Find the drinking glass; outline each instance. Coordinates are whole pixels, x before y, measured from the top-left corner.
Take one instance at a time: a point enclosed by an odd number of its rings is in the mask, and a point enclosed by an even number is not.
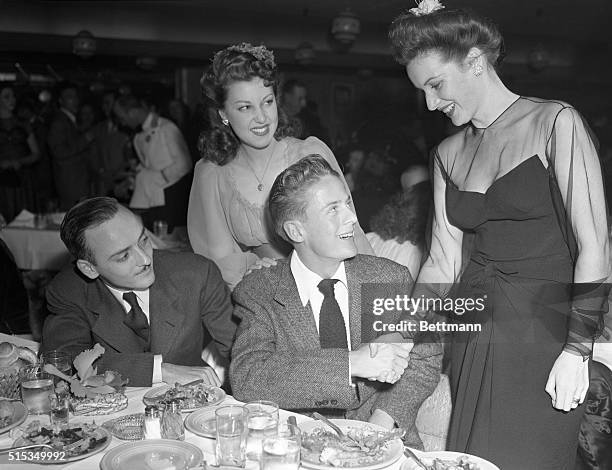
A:
[[[239,467],[244,467],[246,463],[247,420],[248,415],[248,411],[245,407],[236,405],[221,406],[215,411],[216,423],[216,456],[218,465],[223,465]]]
[[[52,377],[43,370],[41,363],[33,366],[26,368],[20,381],[22,400],[30,414],[48,414],[51,408],[49,395],[53,394],[54,388]]]
[[[64,351],[51,350],[45,352],[40,355],[40,359],[43,365],[46,364],[50,364],[54,366],[59,370],[67,375],[72,375],[72,363],[70,354]]]
[[[51,394],[49,398],[50,400],[50,420],[52,425],[60,427],[66,427],[69,422],[69,400],[68,396],[64,395],[59,395]]]
[[[279,415],[279,405],[270,401],[254,401],[246,404],[245,407],[248,411],[248,432],[246,452],[248,459],[258,461],[261,459],[263,439],[268,436],[274,436],[277,430]]]
[[[155,235],[156,236],[162,239],[166,238],[168,235],[168,225],[166,221],[162,220],[155,220],[153,223],[153,231]]]
[[[299,428],[295,425],[284,423],[279,423],[275,436],[264,438],[263,442],[262,451],[261,466],[262,470],[298,470],[300,462],[301,434]]]

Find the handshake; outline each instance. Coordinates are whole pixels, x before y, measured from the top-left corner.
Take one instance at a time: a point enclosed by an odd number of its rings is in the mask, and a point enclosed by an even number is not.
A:
[[[375,342],[361,345],[358,349],[349,353],[349,357],[352,376],[380,382],[393,383],[397,382],[401,377],[405,369],[408,365],[410,352],[415,344],[411,341],[405,341],[401,335],[396,333],[380,336]]]

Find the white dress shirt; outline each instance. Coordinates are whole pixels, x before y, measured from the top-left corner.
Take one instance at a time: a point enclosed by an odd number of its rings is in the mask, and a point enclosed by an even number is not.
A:
[[[133,292],[136,296],[139,305],[146,317],[150,326],[150,306],[149,301],[150,293],[149,289],[145,290],[136,290],[132,291],[128,290],[122,290],[106,285],[109,290],[112,294],[119,302],[123,307],[127,315],[132,308],[130,304],[123,298],[123,294],[127,292]],[[161,365],[162,363],[162,355],[156,354],[154,357],[154,361],[152,381],[154,384],[162,381]]]

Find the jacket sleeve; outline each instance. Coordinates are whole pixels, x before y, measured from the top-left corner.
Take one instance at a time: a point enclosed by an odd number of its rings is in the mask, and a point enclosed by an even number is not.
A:
[[[79,306],[65,295],[65,290],[52,283],[47,289],[46,295],[49,315],[44,322],[41,351],[56,350],[67,351],[73,358],[83,350],[92,348],[96,341],[92,333],[92,321]],[[111,349],[107,344],[101,344],[105,349],[105,354],[95,363],[99,373],[109,369],[117,371],[129,379],[129,386],[151,386],[153,370],[153,353],[120,353]]]
[[[202,321],[212,338],[218,352],[224,359],[229,359],[232,345],[236,334],[236,325],[232,317],[233,308],[230,295],[229,289],[226,285],[217,266],[211,260],[207,264],[206,273],[204,277],[205,281],[201,293],[200,298]]]

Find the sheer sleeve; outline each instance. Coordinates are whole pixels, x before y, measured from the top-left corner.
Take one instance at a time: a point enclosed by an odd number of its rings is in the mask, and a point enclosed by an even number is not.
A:
[[[547,147],[547,158],[553,169],[556,182],[563,203],[564,213],[558,214],[567,240],[574,255],[574,280],[567,341],[564,349],[587,358],[591,356],[593,340],[600,334],[603,323],[603,315],[607,312],[609,285],[606,281],[609,275],[609,252],[605,200],[601,169],[596,149],[587,127],[579,113],[571,107],[564,107],[556,116]]]
[[[221,201],[220,192],[219,170],[214,163],[202,161],[196,165],[190,197],[188,212],[188,233],[190,242],[195,253],[200,254],[213,260],[219,268],[225,281],[232,290],[240,281],[249,267],[260,258],[252,252],[244,252],[234,238],[229,228]]]
[[[464,234],[462,230],[452,225],[448,219],[446,207],[446,184],[453,184],[445,170],[437,148],[433,156],[432,166],[433,192],[433,210],[430,226],[430,242],[423,265],[418,275],[416,289],[430,289],[435,291],[430,293],[442,297],[448,294],[448,288],[459,279],[463,260],[462,247],[464,240]]]
[[[350,189],[344,177],[343,172],[338,163],[331,149],[322,141],[315,137],[309,137],[303,141],[300,158],[312,154],[318,154],[325,158],[333,169],[338,172],[349,194],[351,193]],[[374,255],[374,252],[370,244],[367,239],[363,230],[358,221],[355,231],[355,241],[359,253],[364,254]],[[353,210],[355,213],[355,209],[353,205]]]

